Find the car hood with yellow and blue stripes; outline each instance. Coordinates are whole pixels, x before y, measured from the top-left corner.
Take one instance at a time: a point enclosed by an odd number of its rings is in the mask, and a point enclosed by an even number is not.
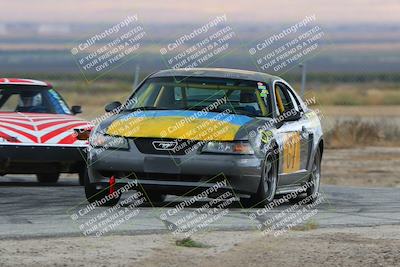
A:
[[[186,110],[139,110],[129,113],[121,113],[111,118],[103,124],[104,132],[109,135],[131,138],[165,138],[182,139],[202,141],[208,140],[221,141],[228,141],[239,140],[243,138],[247,135],[246,127],[258,119],[244,115],[240,115],[236,114]]]

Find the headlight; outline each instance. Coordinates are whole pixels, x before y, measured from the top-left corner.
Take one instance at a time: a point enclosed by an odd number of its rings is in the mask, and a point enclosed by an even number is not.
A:
[[[123,137],[120,137],[107,135],[100,133],[96,133],[91,136],[89,140],[92,147],[99,147],[107,149],[128,149],[129,147],[127,139]]]
[[[202,152],[211,153],[215,153],[234,154],[254,154],[254,151],[251,146],[248,142],[208,142],[203,146],[202,151]]]
[[[74,134],[78,140],[88,140],[90,135],[90,129],[74,129]]]

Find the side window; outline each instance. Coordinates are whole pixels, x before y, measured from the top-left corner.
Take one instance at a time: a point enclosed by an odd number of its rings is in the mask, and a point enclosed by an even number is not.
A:
[[[300,110],[299,106],[297,102],[298,102],[294,94],[293,94],[291,90],[287,90],[288,93],[290,97],[291,101],[293,104],[294,108],[296,111],[300,111]]]
[[[20,99],[19,95],[15,94],[11,94],[13,95],[3,95],[1,99],[3,103],[2,104],[0,108],[0,111],[5,112],[14,112],[16,109],[20,100]],[[5,102],[3,102],[4,101],[5,99]]]
[[[159,84],[154,83],[143,87],[141,90],[135,92],[135,96],[134,96],[137,100],[137,104],[136,102],[135,107],[152,106],[154,106],[156,100],[159,95],[162,88],[163,87]]]
[[[50,102],[48,109],[52,109],[58,114],[71,114],[71,112],[69,109],[69,108],[64,100],[54,89],[51,89],[46,92],[47,93],[42,93],[47,95],[47,102]]]
[[[277,106],[279,113],[280,114],[284,113],[290,110],[295,108],[293,101],[291,97],[288,92],[287,88],[284,85],[280,83],[276,83],[275,86],[275,94]]]

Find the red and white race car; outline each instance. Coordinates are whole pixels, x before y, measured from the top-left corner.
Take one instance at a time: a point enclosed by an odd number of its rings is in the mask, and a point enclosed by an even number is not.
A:
[[[83,183],[86,155],[85,149],[89,143],[81,137],[90,126],[88,122],[73,116],[81,111],[81,106],[74,106],[70,109],[62,98],[52,87],[49,83],[33,80],[10,78],[0,78],[0,175],[11,174],[36,174],[39,182],[50,183],[57,182],[60,173],[79,173],[80,183]]]

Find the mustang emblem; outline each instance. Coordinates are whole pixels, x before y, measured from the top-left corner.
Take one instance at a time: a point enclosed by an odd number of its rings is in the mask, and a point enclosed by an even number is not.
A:
[[[174,150],[175,148],[178,144],[176,140],[174,141],[154,141],[152,142],[153,146],[156,150]]]

